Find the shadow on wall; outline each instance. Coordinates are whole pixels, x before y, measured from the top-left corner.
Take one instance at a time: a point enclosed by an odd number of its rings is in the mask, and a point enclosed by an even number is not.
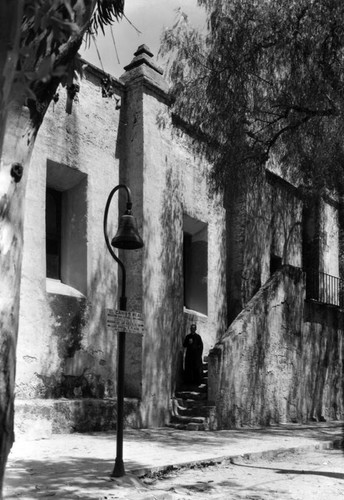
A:
[[[97,267],[92,278],[88,300],[62,295],[52,295],[50,299],[52,337],[57,342],[50,342],[41,373],[34,373],[39,381],[36,397],[47,398],[77,398],[82,397],[93,398],[114,397],[115,365],[116,367],[115,355],[117,347],[117,337],[106,327],[106,310],[109,294],[116,296],[112,291],[117,291],[116,277],[117,273],[111,262],[105,258],[106,249],[99,259]],[[58,368],[52,371],[50,361],[58,357]],[[113,307],[117,306],[113,300]]]
[[[256,317],[254,325],[255,337],[252,346],[252,362],[248,367],[248,397],[249,405],[246,417],[249,421],[254,421],[260,425],[268,425],[272,423],[280,423],[289,420],[297,421],[294,414],[295,400],[289,400],[289,394],[290,388],[295,388],[299,382],[299,362],[298,357],[301,352],[301,332],[302,310],[302,270],[286,266],[282,270],[278,271],[263,289],[263,293],[257,295],[256,309],[253,313]],[[287,403],[291,403],[288,414]],[[246,333],[250,335],[249,329]]]
[[[226,265],[227,251],[226,244],[225,229],[216,239],[218,243],[220,250],[217,263],[216,264],[215,273],[218,278],[215,295],[214,302],[216,309],[216,314],[214,319],[216,331],[215,339],[217,340],[221,339],[228,326],[228,320],[227,299],[226,295],[227,289],[227,276],[225,267]],[[219,307],[220,303],[222,307]]]
[[[239,192],[230,199],[226,198],[226,207],[228,212],[227,229],[228,264],[227,265],[229,322],[233,321],[249,301],[267,280],[274,271],[272,262],[273,258],[282,265],[288,264],[301,267],[302,243],[301,231],[302,217],[302,203],[299,193],[286,182],[280,181],[278,177],[272,174],[260,178],[256,178],[248,193]]]
[[[160,227],[152,237],[149,247],[145,247],[146,254],[144,259],[146,263],[143,286],[145,301],[145,311],[146,330],[143,356],[144,362],[143,399],[146,409],[143,418],[143,425],[157,426],[165,424],[168,417],[169,402],[174,385],[181,369],[181,358],[183,331],[183,299],[182,276],[182,209],[178,194],[179,188],[179,181],[173,177],[172,168],[167,165],[166,184],[163,194],[162,208],[160,220],[147,220],[149,227]],[[149,248],[153,248],[156,244],[160,249],[158,259],[154,260],[147,252]]]
[[[245,306],[252,297],[261,288],[264,262],[264,257],[267,253],[270,245],[269,225],[271,216],[269,213],[270,203],[270,197],[266,188],[266,184],[265,179],[259,179],[257,178],[252,190],[246,195],[246,207],[244,223],[245,230],[243,260],[243,268],[241,286],[241,290],[242,306]]]
[[[304,315],[304,335],[303,362],[308,371],[306,375],[307,385],[302,400],[304,404],[303,412],[312,420],[322,421],[329,418],[334,420],[342,418],[344,410],[342,386],[344,350],[343,339],[343,312],[336,308],[314,302],[305,302]]]
[[[269,212],[270,204],[270,194],[267,188],[265,177],[254,179],[254,184],[251,188],[249,193],[239,189],[235,192],[226,193],[225,202],[227,214],[226,230],[227,242],[227,286],[228,308],[228,322],[231,323],[247,303],[260,288],[262,277],[264,261],[263,256],[269,252],[270,243],[269,226],[271,216]]]
[[[218,370],[218,384],[216,396],[219,428],[229,428],[244,425],[265,425],[290,421],[295,422],[306,421],[313,417],[313,412],[317,411],[319,417],[339,418],[343,411],[341,389],[339,381],[342,374],[341,360],[343,353],[343,346],[337,331],[330,322],[322,329],[317,331],[311,323],[307,324],[303,322],[304,300],[304,279],[301,269],[285,266],[277,272],[251,301],[230,327],[225,338],[216,347],[211,357],[212,366]]]

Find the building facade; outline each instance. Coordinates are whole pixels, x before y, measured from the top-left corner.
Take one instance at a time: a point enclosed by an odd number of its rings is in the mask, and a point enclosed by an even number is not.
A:
[[[144,46],[139,48],[121,79],[109,81],[102,72],[89,65],[75,100],[70,102],[62,89],[58,101],[52,104],[39,131],[31,164],[25,213],[24,256],[22,275],[20,323],[17,357],[16,421],[18,430],[46,426],[47,432],[108,428],[115,424],[117,352],[117,330],[123,322],[117,312],[121,277],[116,263],[107,251],[103,231],[104,210],[109,193],[116,185],[125,183],[131,190],[134,214],[144,243],[143,250],[119,251],[126,270],[127,315],[125,394],[125,424],[138,427],[162,426],[169,421],[172,396],[181,379],[183,352],[182,341],[192,322],[197,323],[207,353],[226,325],[224,248],[225,244],[225,212],[220,199],[210,196],[206,179],[209,166],[194,156],[187,138],[174,133],[169,118],[169,101],[167,85],[148,48]],[[116,233],[118,216],[124,209],[125,195],[119,190],[110,207],[108,229],[111,238]]]
[[[343,318],[344,296],[342,268],[343,251],[342,206],[337,197],[328,193],[321,195],[309,192],[302,186],[296,186],[280,176],[276,165],[271,160],[264,177],[249,194],[229,200],[226,235],[232,238],[227,255],[229,301],[228,306],[231,315],[228,327],[209,355],[210,372],[209,397],[216,406],[216,427],[221,428],[249,425],[268,425],[274,423],[338,420],[343,418]]]
[[[216,406],[215,428],[289,421],[303,421],[313,418],[341,418],[343,413],[342,375],[343,367],[342,318],[340,202],[329,196],[306,202],[304,191],[281,177],[275,164],[268,165],[265,177],[247,194],[239,193],[232,199],[211,193],[207,179],[210,166],[192,152],[191,138],[172,127],[168,86],[148,47],[141,45],[118,81],[89,65],[76,99],[61,92],[58,100],[53,102],[38,134],[30,170],[24,222],[24,255],[21,286],[21,303],[17,358],[16,421],[18,432],[63,432],[114,428],[116,417],[117,331],[126,327],[125,426],[156,427],[169,423],[172,399],[182,380],[183,339],[193,322],[204,341],[204,355],[209,355],[209,398]],[[103,233],[104,208],[110,191],[119,183],[128,186],[132,192],[133,209],[144,244],[143,250],[119,251],[127,272],[127,313],[118,313],[121,276],[116,263],[107,251]],[[115,235],[119,215],[124,211],[125,196],[120,190],[109,212],[109,234]]]

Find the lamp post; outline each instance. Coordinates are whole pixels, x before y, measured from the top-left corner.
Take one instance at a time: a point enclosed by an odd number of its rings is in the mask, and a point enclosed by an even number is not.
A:
[[[144,244],[136,228],[136,223],[131,211],[132,205],[130,188],[123,184],[118,184],[110,193],[105,207],[103,227],[106,244],[110,253],[121,269],[122,273],[122,279],[121,294],[119,304],[119,309],[126,312],[126,270],[124,264],[117,256],[111,247],[122,249],[137,249],[142,248]],[[117,387],[117,433],[115,465],[111,477],[120,477],[125,475],[123,456],[123,425],[124,393],[124,378],[125,356],[125,341],[126,333],[122,331],[118,333],[118,364]],[[127,201],[125,214],[121,216],[116,236],[112,240],[110,245],[109,239],[107,233],[107,220],[109,207],[114,193],[122,188],[125,189],[127,194]]]

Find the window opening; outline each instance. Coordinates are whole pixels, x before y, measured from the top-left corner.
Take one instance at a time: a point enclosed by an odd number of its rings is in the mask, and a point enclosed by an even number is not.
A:
[[[307,299],[319,300],[319,275],[320,253],[320,240],[319,236],[320,226],[320,204],[318,199],[312,199],[305,202],[302,215],[303,221],[302,248],[302,266],[306,274],[306,295]]]
[[[270,275],[272,276],[276,271],[282,267],[282,258],[279,256],[272,254],[270,256]]]
[[[62,193],[53,189],[49,188],[46,191],[46,274],[48,278],[61,279],[61,221],[62,199]]]
[[[48,160],[47,165],[46,210],[46,277],[58,280],[63,284],[73,288],[84,295],[87,295],[87,176],[78,170],[59,163]]]
[[[208,248],[207,225],[204,223],[190,217],[184,215],[183,250],[183,264],[184,286],[184,306],[189,309],[199,312],[206,315],[207,310],[208,266]]]

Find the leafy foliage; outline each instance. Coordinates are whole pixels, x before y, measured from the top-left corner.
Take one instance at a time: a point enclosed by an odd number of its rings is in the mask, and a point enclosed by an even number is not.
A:
[[[173,28],[165,31],[162,43],[162,54],[170,54],[170,76],[173,84],[172,91],[175,97],[173,112],[178,118],[178,122],[192,128],[204,140],[196,143],[198,148],[214,165],[213,173],[216,187],[249,180],[261,170],[269,159],[278,157],[279,166],[297,178],[299,182],[321,189],[325,187],[343,189],[344,145],[343,141],[344,123],[344,2],[340,0],[198,0],[199,5],[207,9],[208,29],[206,33],[200,33],[190,27],[183,15]]]
[[[96,10],[91,20],[89,28],[90,33],[97,32],[100,27],[104,35],[104,26],[113,24],[112,23],[122,17],[124,10],[124,0],[120,0],[116,2],[112,0],[97,0]]]
[[[67,85],[71,83],[76,71],[81,72],[81,66],[77,53],[86,31],[94,32],[117,19],[122,16],[124,7],[124,0],[24,0],[24,13],[21,28],[21,40],[16,83],[30,98],[35,99],[38,93],[46,83],[53,79]]]

